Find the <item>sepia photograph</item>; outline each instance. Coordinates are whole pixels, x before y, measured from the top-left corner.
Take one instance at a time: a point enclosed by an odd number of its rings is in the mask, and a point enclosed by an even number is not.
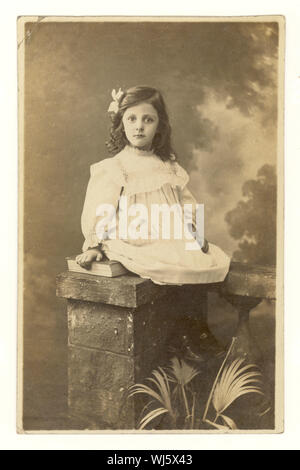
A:
[[[19,217],[18,318],[18,432],[98,433],[282,433],[284,429],[283,364],[283,312],[284,70],[285,17],[269,15],[241,17],[108,17],[19,16],[18,23]]]

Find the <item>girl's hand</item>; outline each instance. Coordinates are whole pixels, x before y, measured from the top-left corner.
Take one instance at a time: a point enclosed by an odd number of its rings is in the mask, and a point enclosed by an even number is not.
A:
[[[203,239],[203,244],[202,244],[202,240],[199,238],[198,237],[197,232],[196,234],[196,229],[194,224],[189,223],[188,226],[188,228],[192,234],[194,238],[200,245],[200,247],[202,245],[201,249],[204,253],[207,253],[209,249],[209,244],[207,240],[205,239]]]
[[[207,253],[209,249],[209,244],[207,240],[205,238],[203,244],[203,245],[201,249],[204,253]]]
[[[102,257],[103,259],[103,255],[101,252],[98,248],[91,248],[76,257],[76,262],[82,267],[86,269],[88,269],[91,267],[91,263],[96,260],[97,261],[101,261]]]

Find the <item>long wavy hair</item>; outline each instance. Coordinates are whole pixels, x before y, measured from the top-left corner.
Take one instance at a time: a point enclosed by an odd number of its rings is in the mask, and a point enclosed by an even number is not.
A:
[[[157,89],[146,86],[138,86],[127,89],[119,102],[119,109],[117,113],[110,113],[112,124],[110,131],[110,137],[106,144],[110,153],[114,155],[121,151],[129,142],[125,134],[122,118],[126,110],[131,107],[143,102],[151,104],[156,110],[158,114],[159,122],[157,130],[152,143],[152,147],[155,154],[165,161],[170,159],[174,161],[175,155],[171,145],[171,129],[165,103],[161,93]]]

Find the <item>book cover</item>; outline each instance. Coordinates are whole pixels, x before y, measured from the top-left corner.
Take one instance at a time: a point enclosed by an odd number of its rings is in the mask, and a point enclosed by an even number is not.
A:
[[[115,277],[124,274],[128,272],[126,268],[118,261],[108,260],[107,258],[100,261],[93,261],[89,269],[81,267],[76,261],[76,255],[66,258],[67,264],[69,271],[78,272],[88,274],[104,276],[109,277]]]

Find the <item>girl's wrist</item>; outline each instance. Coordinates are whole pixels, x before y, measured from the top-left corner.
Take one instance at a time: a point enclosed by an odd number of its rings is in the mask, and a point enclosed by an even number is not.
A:
[[[96,250],[100,252],[102,252],[101,245],[100,243],[99,245],[97,245],[93,247],[89,247],[88,250]]]

